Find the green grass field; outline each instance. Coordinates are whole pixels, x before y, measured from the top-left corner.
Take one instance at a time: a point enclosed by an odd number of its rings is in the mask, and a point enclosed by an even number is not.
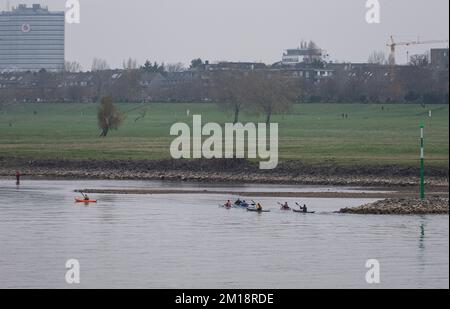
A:
[[[419,147],[419,125],[422,121],[426,126],[426,150],[427,164],[439,167],[449,166],[449,106],[434,105],[423,108],[418,105],[386,105],[383,112],[380,105],[346,104],[298,104],[289,115],[273,117],[273,121],[280,124],[280,156],[282,160],[290,159],[299,160],[311,163],[334,162],[341,165],[352,164],[390,164],[413,166],[418,165]],[[96,117],[97,105],[93,104],[15,104],[4,106],[0,111],[0,157],[76,159],[160,159],[169,158],[169,145],[173,138],[168,135],[172,124],[179,121],[191,123],[192,118],[187,117],[187,109],[193,114],[202,114],[204,123],[211,121],[223,123],[232,121],[233,117],[222,112],[213,104],[118,104],[121,111],[130,111],[125,122],[118,131],[112,131],[107,138],[98,138],[100,131],[97,127]],[[264,122],[264,117],[242,115],[241,121]],[[147,108],[147,113],[144,119],[134,122],[143,108]],[[342,119],[342,113],[348,113],[350,119]],[[427,117],[430,109],[434,110],[432,118]]]

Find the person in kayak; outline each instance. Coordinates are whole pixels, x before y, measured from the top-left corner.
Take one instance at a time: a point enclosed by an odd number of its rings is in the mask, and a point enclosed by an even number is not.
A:
[[[231,207],[232,207],[231,201],[229,199],[225,204],[224,206],[228,208]]]
[[[261,211],[263,210],[263,208],[261,204],[259,203],[257,203],[256,208],[256,210]]]
[[[281,206],[281,210],[290,210],[290,206],[289,208],[288,202],[286,202]]]
[[[243,203],[242,202],[239,197],[238,199],[235,203],[235,205],[239,206]]]
[[[307,209],[306,203],[302,208],[301,206],[301,210],[305,213],[309,212],[308,211],[308,207]]]
[[[83,193],[83,192],[80,193],[83,195],[84,199],[84,201],[89,201],[90,199],[88,195]]]
[[[250,206],[249,205],[244,199],[241,204],[241,206],[246,207]]]

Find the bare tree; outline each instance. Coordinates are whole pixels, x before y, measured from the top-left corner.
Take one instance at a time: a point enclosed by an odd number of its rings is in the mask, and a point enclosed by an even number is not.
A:
[[[97,113],[98,125],[101,130],[100,137],[106,137],[108,134],[111,129],[117,130],[123,122],[123,115],[117,108],[113,103],[113,99],[110,97],[104,97],[101,99],[101,103]]]
[[[100,71],[109,70],[110,68],[106,60],[98,58],[94,58],[93,61],[91,69],[92,72]]]
[[[382,65],[386,65],[388,62],[386,55],[386,53],[382,51],[374,51],[369,55],[368,62],[370,64],[375,64]]]
[[[313,41],[309,41],[307,45],[307,49],[312,50],[319,49],[318,45]]]
[[[179,62],[177,63],[175,63],[167,64],[165,67],[166,72],[170,73],[174,73],[181,72],[185,71],[185,68],[183,63]]]
[[[111,90],[114,95],[114,98],[124,101],[129,102],[140,99],[140,83],[141,75],[139,70],[135,69],[129,69],[122,72],[120,79],[116,81],[112,90]]]
[[[427,54],[420,54],[416,55],[412,55],[409,60],[409,64],[412,66],[423,67],[425,67],[429,65],[429,58]]]
[[[246,89],[249,83],[247,78],[245,78],[244,74],[240,72],[235,72],[219,71],[212,77],[212,87],[211,92],[212,96],[222,110],[234,113],[234,123],[238,123],[240,114],[246,103],[248,98],[245,92],[250,89]]]
[[[75,61],[66,61],[65,64],[65,72],[71,73],[75,73],[82,72],[83,70],[82,66],[79,62]]]
[[[137,60],[130,58],[126,60],[124,60],[122,65],[124,70],[134,70],[138,68]]]
[[[266,123],[269,124],[273,115],[286,113],[290,111],[293,105],[300,95],[300,87],[295,81],[279,73],[253,72],[248,75],[247,81],[245,84],[247,99],[250,103],[254,111],[263,113],[266,117]]]

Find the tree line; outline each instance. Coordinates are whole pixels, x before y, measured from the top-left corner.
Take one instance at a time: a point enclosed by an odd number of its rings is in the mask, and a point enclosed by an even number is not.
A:
[[[240,119],[240,115],[245,112],[254,115],[263,115],[268,126],[274,115],[285,114],[291,111],[293,106],[300,96],[300,87],[296,82],[279,73],[267,74],[263,74],[260,72],[239,72],[241,73],[220,72],[213,77],[210,84],[210,93],[213,99],[222,111],[233,114],[234,123],[238,123]],[[97,117],[98,125],[101,130],[100,137],[106,137],[111,130],[117,130],[126,118],[125,114],[118,109],[113,103],[113,98],[109,96],[102,98],[98,110]],[[145,117],[145,111],[137,118]]]
[[[119,102],[216,102],[222,100],[228,102],[251,95],[245,93],[244,85],[249,84],[249,76],[256,76],[262,79],[260,83],[271,81],[276,82],[272,77],[279,75],[285,84],[295,84],[299,89],[298,103],[404,103],[449,104],[449,78],[448,71],[433,70],[428,67],[414,66],[393,67],[377,65],[368,68],[362,67],[349,70],[336,70],[332,77],[313,79],[294,77],[292,71],[274,70],[269,69],[249,71],[238,70],[194,71],[160,74],[161,64],[148,64],[147,70],[132,69],[113,71],[100,71],[88,73],[73,73],[69,74],[44,72],[34,73],[20,73],[18,78],[0,74],[0,102],[98,102],[103,96],[110,96]],[[229,94],[226,89],[242,88]],[[237,105],[237,112],[241,108]],[[261,90],[271,89],[267,87]]]

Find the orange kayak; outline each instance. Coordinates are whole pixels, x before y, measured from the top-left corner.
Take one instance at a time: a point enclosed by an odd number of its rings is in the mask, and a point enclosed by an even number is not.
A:
[[[78,203],[97,203],[97,200],[88,200],[77,198],[75,198],[75,202]]]

